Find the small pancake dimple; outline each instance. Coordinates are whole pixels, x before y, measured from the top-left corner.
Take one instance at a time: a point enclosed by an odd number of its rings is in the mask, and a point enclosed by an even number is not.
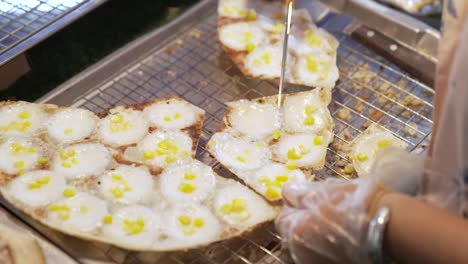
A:
[[[90,111],[83,109],[74,109],[70,108],[59,111],[51,116],[47,122],[46,126],[48,133],[54,140],[65,143],[69,143],[79,141],[84,139],[90,136],[95,129],[98,119],[96,115]]]
[[[108,149],[101,144],[91,143],[83,143],[66,147],[58,151],[55,156],[52,163],[52,170],[65,176],[70,179],[73,178],[86,176],[99,175],[104,172],[111,160],[111,155]]]
[[[175,240],[173,243],[185,246],[207,243],[211,241],[219,239],[221,232],[221,226],[219,222],[206,206],[201,205],[188,203],[189,204],[181,204],[173,206],[167,211],[163,213],[165,227],[168,238]]]
[[[74,196],[57,201],[48,206],[48,217],[49,221],[56,223],[65,228],[69,228],[83,232],[92,232],[100,226],[102,217],[107,214],[107,206],[106,202],[94,196],[84,192],[78,192]]]
[[[8,189],[9,194],[15,199],[28,206],[33,207],[44,206],[62,197],[62,193],[65,188],[65,178],[61,175],[55,173],[51,171],[41,170],[29,172],[17,177],[9,184]]]
[[[146,164],[164,168],[165,167],[172,164],[179,164],[192,156],[192,148],[193,142],[191,138],[185,133],[177,130],[171,131],[158,130],[144,137],[143,140],[139,142],[136,148],[138,157],[141,160]]]
[[[43,110],[41,106],[25,102],[18,102],[10,104],[6,104],[0,107],[0,135],[8,137],[13,136],[29,136],[36,132],[40,128],[47,117],[47,115]]]
[[[228,121],[232,128],[253,139],[264,139],[264,138],[272,135],[275,130],[279,129],[281,124],[280,112],[276,104],[270,103],[256,103],[245,100],[241,100],[228,104],[231,110],[227,117]]]
[[[125,165],[121,165],[113,170],[109,171],[100,177],[100,182],[99,189],[102,195],[108,200],[126,204],[147,202],[151,198],[151,194],[153,190],[153,180],[151,175],[146,167],[137,167]]]
[[[98,136],[102,141],[104,143],[113,146],[122,146],[134,144],[141,140],[147,133],[149,126],[148,122],[140,111],[137,111],[120,107],[118,107],[111,110],[109,114],[99,122]]]
[[[177,165],[169,167],[160,175],[160,186],[162,195],[171,202],[175,204],[183,202],[202,202],[208,198],[214,191],[216,186],[216,179],[213,170],[208,166],[200,162],[195,160],[181,165]]]
[[[370,170],[379,152],[389,147],[393,147],[405,149],[408,145],[388,131],[376,124],[372,124],[361,134],[350,143],[348,154],[352,162],[354,168],[360,177],[365,177]]]
[[[202,111],[195,107],[182,100],[178,99],[169,99],[165,100],[157,101],[144,108],[143,112],[150,123],[158,128],[169,129],[182,129],[194,125],[198,121],[199,115]]]
[[[104,220],[103,231],[103,235],[111,241],[119,241],[119,244],[135,248],[143,248],[141,249],[149,248],[157,238],[159,233],[158,230],[160,228],[161,222],[160,218],[151,210],[144,206],[136,205],[124,207],[119,209],[108,217],[108,221]]]
[[[7,174],[21,174],[31,170],[38,166],[42,151],[41,147],[33,143],[33,141],[26,138],[19,138],[13,137],[4,142],[0,146],[0,170]]]

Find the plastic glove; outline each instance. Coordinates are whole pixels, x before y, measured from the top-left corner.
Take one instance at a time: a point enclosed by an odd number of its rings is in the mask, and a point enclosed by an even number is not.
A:
[[[391,190],[402,191],[413,194],[418,187],[423,171],[423,158],[409,154],[401,150],[390,149],[381,152],[368,177],[349,181],[342,179],[328,179],[322,182],[315,182],[299,184],[288,184],[283,189],[284,206],[276,221],[276,226],[281,235],[289,248],[295,263],[370,263],[366,245],[367,239],[367,230],[370,219],[368,211],[378,194],[384,189],[391,188]],[[385,188],[379,187],[384,184]]]

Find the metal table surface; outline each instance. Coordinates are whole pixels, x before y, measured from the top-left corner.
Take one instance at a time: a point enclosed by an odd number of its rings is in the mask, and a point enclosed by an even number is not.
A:
[[[122,48],[41,98],[38,102],[87,108],[97,113],[116,105],[140,103],[155,97],[165,97],[175,94],[207,111],[196,158],[214,167],[221,176],[232,176],[204,150],[205,144],[220,125],[226,109],[224,102],[234,100],[272,95],[277,92],[277,83],[247,78],[230,62],[216,41],[216,1],[204,0],[166,26],[148,34]],[[343,177],[348,179],[354,176],[344,174],[343,167],[348,162],[341,148],[359,134],[372,122],[378,123],[407,143],[410,151],[423,152],[431,132],[434,91],[429,87],[413,79],[390,62],[382,58],[350,37],[348,32],[350,19],[335,14],[327,14],[320,17],[319,25],[331,32],[340,42],[337,59],[340,72],[340,79],[333,91],[333,98],[330,109],[335,121],[334,128],[335,140],[328,150],[326,168],[316,176],[318,180],[328,177]],[[125,263],[292,263],[289,255],[280,242],[280,238],[271,223],[239,238],[214,244],[208,247],[187,252],[169,252],[165,253],[131,252],[102,244],[88,243],[58,233],[40,225],[19,213],[20,217],[79,261],[92,258]],[[309,87],[286,85],[286,92],[303,91]]]

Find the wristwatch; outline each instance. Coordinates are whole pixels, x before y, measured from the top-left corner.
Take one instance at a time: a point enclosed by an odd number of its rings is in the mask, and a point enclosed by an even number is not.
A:
[[[383,249],[383,239],[386,227],[388,222],[390,218],[390,209],[386,207],[383,207],[378,209],[374,216],[371,220],[369,225],[367,237],[367,243],[368,253],[371,260],[373,264],[384,264]]]

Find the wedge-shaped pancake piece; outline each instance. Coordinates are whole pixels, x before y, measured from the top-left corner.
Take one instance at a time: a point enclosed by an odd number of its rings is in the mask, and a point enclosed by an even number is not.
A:
[[[177,250],[204,246],[220,240],[228,239],[249,231],[261,224],[274,219],[280,209],[269,204],[255,192],[235,181],[218,176],[210,167],[190,158],[182,165],[173,164],[165,169],[161,175],[154,175],[144,166],[117,165],[98,176],[93,176],[78,178],[67,178],[54,171],[42,170],[28,172],[11,180],[1,188],[2,195],[15,206],[42,223],[67,234],[89,240],[99,241],[134,250],[154,251]]]
[[[284,23],[284,7],[282,1],[248,0],[241,0],[237,1],[219,1],[218,6],[218,38],[222,47],[231,59],[247,77],[266,79],[279,79],[281,73],[282,39],[285,28]],[[288,57],[286,75],[286,82],[314,87],[333,88],[340,74],[336,65],[336,54],[339,42],[330,34],[324,30],[316,27],[306,9],[295,10],[292,23],[292,31],[290,37],[290,44],[288,48]]]
[[[311,91],[285,95],[282,105],[278,109],[276,96],[259,98],[254,100],[242,100],[227,103],[228,108],[221,131],[213,135],[207,146],[209,152],[222,164],[259,193],[271,201],[281,200],[281,189],[285,182],[297,182],[311,180],[311,171],[319,171],[323,168],[328,145],[333,139],[332,127],[333,123],[327,106],[329,98],[328,91],[316,89]]]
[[[348,147],[348,154],[356,171],[359,176],[364,177],[370,170],[374,162],[379,151],[389,147],[394,147],[404,149],[409,145],[388,131],[377,124],[373,124],[352,141]]]

